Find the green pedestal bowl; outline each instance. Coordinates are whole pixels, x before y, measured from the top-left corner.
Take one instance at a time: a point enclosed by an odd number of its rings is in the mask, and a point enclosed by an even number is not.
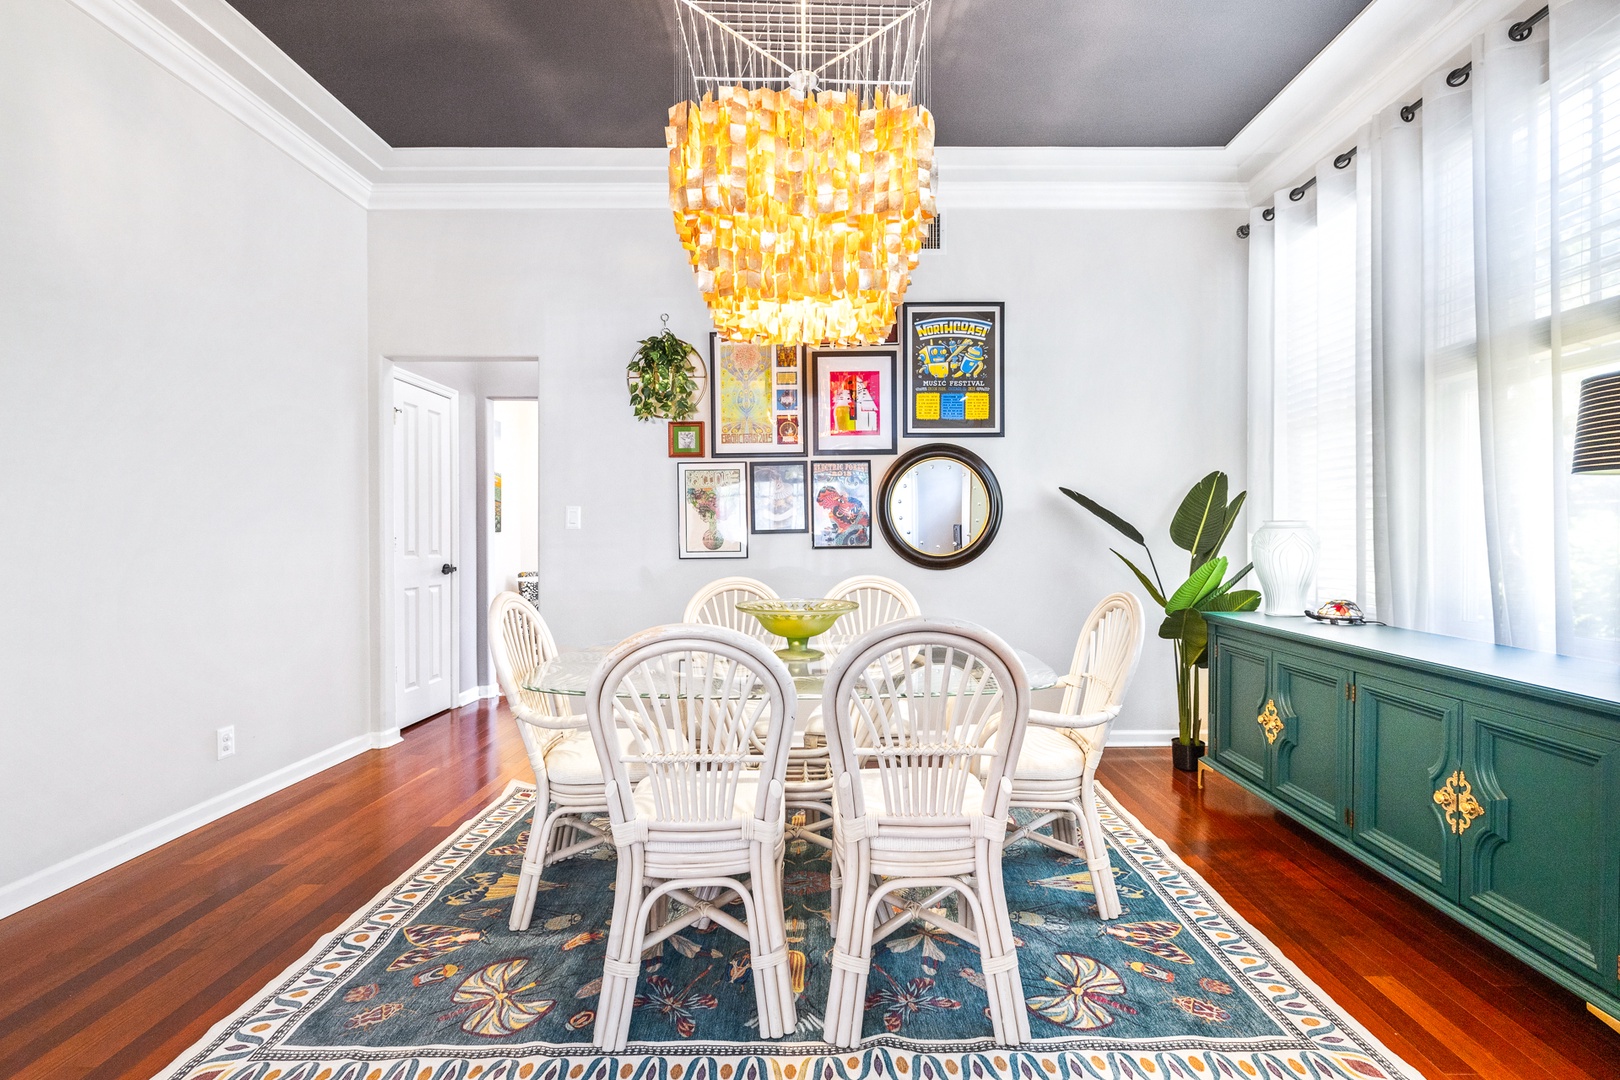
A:
[[[833,626],[840,617],[859,608],[858,602],[850,600],[816,599],[772,599],[737,602],[736,609],[756,618],[767,631],[787,639],[788,647],[776,650],[777,655],[786,662],[806,662],[820,659],[825,653],[808,647],[808,640],[825,632]]]

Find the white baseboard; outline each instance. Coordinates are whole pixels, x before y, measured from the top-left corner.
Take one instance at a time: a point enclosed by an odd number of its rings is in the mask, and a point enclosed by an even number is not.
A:
[[[502,697],[498,685],[474,686],[461,692],[456,701],[456,707],[460,708],[480,700]]]
[[[381,741],[388,733],[371,733],[350,739],[228,791],[55,864],[0,888],[0,919],[10,915],[87,880],[204,825],[363,752],[390,743]],[[397,730],[392,733],[394,742],[400,741]]]
[[[1171,728],[1161,729],[1134,729],[1122,730],[1115,728],[1110,733],[1106,745],[1112,747],[1149,747],[1164,748],[1179,735],[1178,729]]]

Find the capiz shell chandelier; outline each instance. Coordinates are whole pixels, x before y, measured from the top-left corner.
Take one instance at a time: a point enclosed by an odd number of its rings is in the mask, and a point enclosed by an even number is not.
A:
[[[670,110],[666,139],[669,149],[670,198],[676,227],[719,334],[731,340],[781,344],[871,344],[887,338],[917,261],[927,223],[935,214],[932,116],[919,103],[929,0],[813,2],[809,0],[674,0],[679,34],[677,64],[680,102]]]

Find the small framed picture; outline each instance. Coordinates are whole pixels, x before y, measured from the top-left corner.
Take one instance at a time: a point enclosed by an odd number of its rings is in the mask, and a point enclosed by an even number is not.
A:
[[[705,425],[703,421],[670,421],[668,425],[668,456],[672,458],[701,458],[706,456]]]
[[[711,372],[710,433],[714,458],[804,456],[803,377],[799,346],[758,345],[727,341],[711,333]]]
[[[751,531],[756,534],[801,533],[808,531],[806,492],[806,462],[801,460],[777,462],[755,461],[750,463],[751,516]]]
[[[1004,375],[1003,336],[1004,305],[999,302],[972,303],[910,303],[903,305],[901,321],[904,327],[905,384],[903,433],[907,436],[1004,436]]]
[[[677,466],[679,506],[679,554],[680,559],[744,558],[748,556],[748,527],[746,469],[745,463],[679,462]]]
[[[894,454],[897,444],[896,400],[897,350],[881,348],[813,350],[809,362],[814,402],[814,454]]]
[[[816,548],[871,548],[872,489],[870,461],[840,461],[811,461],[810,507],[812,546]]]

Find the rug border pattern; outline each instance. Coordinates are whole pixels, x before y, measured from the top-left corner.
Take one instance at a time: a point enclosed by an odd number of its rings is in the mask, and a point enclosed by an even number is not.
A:
[[[870,1035],[858,1050],[836,1053],[819,1041],[774,1044],[771,1055],[749,1049],[760,1044],[671,1042],[633,1043],[632,1053],[604,1056],[579,1043],[538,1042],[515,1046],[349,1047],[281,1047],[276,1045],[390,940],[390,930],[403,925],[532,805],[533,786],[513,779],[497,798],[330,934],[325,935],[265,989],[218,1023],[159,1076],[171,1080],[278,1080],[828,1080],[971,1080],[989,1076],[1036,1080],[1097,1080],[1149,1076],[1299,1076],[1317,1078],[1419,1080],[1419,1074],[1349,1016],[1099,784],[1103,822],[1115,847],[1146,880],[1151,878],[1188,933],[1244,983],[1246,993],[1292,1035],[1222,1039],[1217,1034],[1125,1039],[1094,1034],[1043,1038],[1016,1049],[997,1048],[988,1037],[953,1042]]]

